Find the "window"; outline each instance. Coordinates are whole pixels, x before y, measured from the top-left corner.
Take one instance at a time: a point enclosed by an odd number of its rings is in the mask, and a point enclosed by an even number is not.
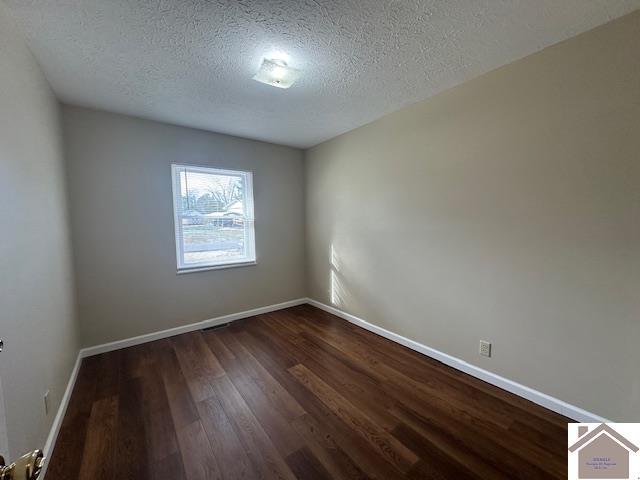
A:
[[[174,164],[172,168],[177,264],[179,272],[252,264],[256,262],[255,247],[253,205],[252,176],[251,172],[236,171]]]

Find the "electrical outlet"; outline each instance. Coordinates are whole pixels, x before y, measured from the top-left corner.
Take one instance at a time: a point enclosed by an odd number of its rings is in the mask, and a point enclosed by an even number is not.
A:
[[[43,396],[44,406],[45,416],[48,416],[50,407],[49,401],[50,393],[48,389]]]
[[[479,353],[480,355],[488,357],[491,357],[491,343],[483,340],[480,340]]]

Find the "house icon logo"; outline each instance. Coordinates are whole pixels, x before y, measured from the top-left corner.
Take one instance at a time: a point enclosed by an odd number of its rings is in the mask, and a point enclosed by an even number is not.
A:
[[[640,480],[640,459],[638,454],[640,441],[640,424],[606,424],[569,424],[569,479],[609,479]]]

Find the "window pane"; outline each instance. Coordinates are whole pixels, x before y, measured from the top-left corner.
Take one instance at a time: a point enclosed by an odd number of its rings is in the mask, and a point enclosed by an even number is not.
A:
[[[207,168],[173,165],[174,187],[174,198],[176,221],[176,240],[179,268],[192,268],[255,261],[252,189],[250,172],[239,172]]]
[[[203,225],[185,225],[183,229],[184,247],[184,259],[185,263],[197,263],[205,261],[218,260],[228,258],[242,258],[246,256],[244,245],[244,228],[241,226],[218,226],[210,224]]]

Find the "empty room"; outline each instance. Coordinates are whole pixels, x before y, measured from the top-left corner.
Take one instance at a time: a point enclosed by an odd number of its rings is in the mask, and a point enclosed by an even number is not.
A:
[[[640,479],[640,0],[0,0],[0,480],[468,479]]]

